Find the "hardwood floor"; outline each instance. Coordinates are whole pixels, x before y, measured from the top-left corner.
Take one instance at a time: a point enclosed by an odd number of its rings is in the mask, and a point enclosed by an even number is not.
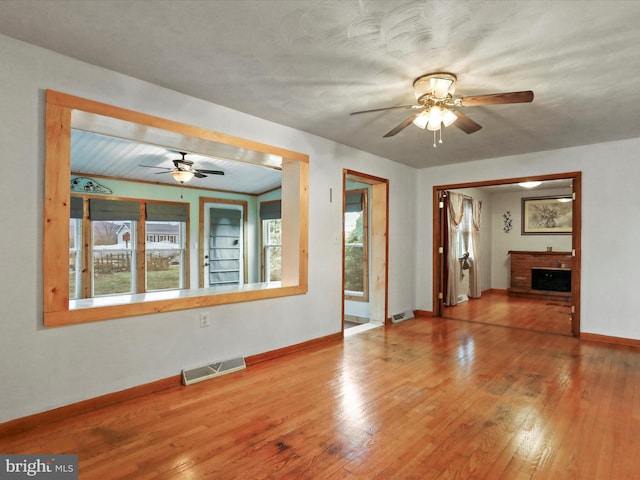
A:
[[[640,349],[579,341],[571,337],[454,320],[418,318],[364,332],[346,339],[255,365],[248,369],[187,387],[177,387],[0,439],[1,453],[78,453],[80,479],[421,479],[640,479]]]
[[[473,321],[488,324],[505,326],[536,331],[566,335],[571,335],[571,313],[569,304],[559,300],[553,300],[518,297],[513,297],[500,293],[483,293],[481,298],[468,300],[453,307],[444,307],[442,313],[445,318]]]

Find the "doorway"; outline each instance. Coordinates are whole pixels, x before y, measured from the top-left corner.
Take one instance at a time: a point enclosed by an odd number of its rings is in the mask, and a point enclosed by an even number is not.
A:
[[[385,324],[387,320],[387,294],[388,271],[387,267],[388,249],[388,180],[358,172],[345,169],[343,173],[343,233],[342,237],[343,249],[343,279],[342,283],[343,293],[342,323],[343,330],[348,329],[350,334],[359,331]]]
[[[544,321],[551,313],[561,315],[565,312],[568,317],[566,333],[579,338],[580,332],[581,209],[581,172],[568,173],[460,184],[433,186],[433,316],[451,316],[451,312],[456,309],[455,318],[486,323],[486,319],[498,316],[498,309],[507,310],[511,315],[519,309],[540,316],[529,319],[536,330],[558,333]],[[506,270],[510,268],[510,252],[518,250],[533,250],[532,254],[551,252],[561,254],[550,246],[539,248],[508,247],[501,245],[491,251],[489,256],[492,261],[483,267],[485,274],[482,291],[485,300],[473,300],[459,308],[446,306],[444,291],[449,282],[447,271],[447,231],[444,196],[447,191],[479,192],[501,192],[527,181],[542,182],[542,188],[551,188],[562,184],[569,185],[569,196],[572,202],[572,212],[570,220],[570,233],[564,235],[566,242],[563,249],[568,256],[568,266],[562,260],[557,267],[570,267],[571,291],[565,302],[559,301],[552,296],[546,297],[546,302],[534,304],[545,297],[517,292],[512,286],[509,279],[507,284],[500,284],[500,271],[492,272],[496,264],[503,265]],[[528,200],[540,196],[533,190],[522,190],[514,195],[519,197],[517,205],[512,204],[511,211],[491,209],[491,224],[484,227],[492,230],[482,236],[492,242],[504,242],[510,230],[512,240],[520,236],[525,245],[536,245],[534,241],[551,243],[560,239],[547,232],[537,236],[526,230],[522,221],[525,204],[524,199]],[[510,225],[512,215],[518,220]],[[495,300],[495,306],[491,306],[489,299]],[[495,225],[499,221],[504,221],[499,228]],[[485,278],[489,267],[489,279]],[[496,263],[496,255],[501,255]]]

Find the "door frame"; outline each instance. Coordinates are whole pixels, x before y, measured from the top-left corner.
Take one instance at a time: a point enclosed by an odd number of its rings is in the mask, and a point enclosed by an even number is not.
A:
[[[432,293],[433,317],[442,317],[443,298],[442,297],[445,262],[443,249],[444,245],[444,231],[443,208],[441,208],[441,194],[447,190],[511,184],[527,181],[538,181],[568,179],[572,180],[574,200],[572,218],[572,250],[574,254],[572,263],[571,330],[573,336],[579,339],[580,335],[581,261],[581,219],[582,215],[581,198],[581,185],[582,171],[571,172],[484,181],[433,186],[432,208],[433,206],[432,244],[433,248]]]
[[[347,178],[370,186],[369,197],[370,210],[369,225],[370,234],[369,251],[369,289],[370,321],[389,324],[388,309],[388,270],[389,186],[389,180],[348,169],[343,169],[342,202],[342,302],[342,329],[344,333],[344,307],[345,297],[344,290],[345,280],[344,276],[345,266],[345,246],[346,234],[344,224],[346,190]]]

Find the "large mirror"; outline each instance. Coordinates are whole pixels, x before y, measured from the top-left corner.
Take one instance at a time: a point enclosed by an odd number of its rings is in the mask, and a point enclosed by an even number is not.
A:
[[[44,263],[44,325],[51,326],[298,294],[307,292],[307,205],[308,159],[306,155],[55,92],[47,91],[47,140]]]

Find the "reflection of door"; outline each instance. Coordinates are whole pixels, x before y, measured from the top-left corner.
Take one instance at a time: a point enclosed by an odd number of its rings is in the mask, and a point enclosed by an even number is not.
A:
[[[237,209],[213,207],[209,209],[208,222],[208,228],[205,228],[207,241],[207,252],[205,256],[205,277],[207,281],[207,286],[236,285],[243,283],[243,254],[242,247],[243,243],[242,234],[242,212]]]

